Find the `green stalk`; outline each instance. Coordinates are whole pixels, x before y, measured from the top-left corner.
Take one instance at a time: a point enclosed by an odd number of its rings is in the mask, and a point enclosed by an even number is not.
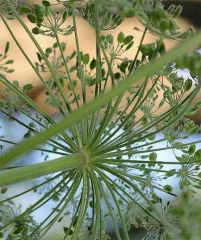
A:
[[[73,25],[75,29],[74,32],[76,46],[77,54],[78,69],[81,81],[82,92],[82,96],[83,104],[86,104],[87,99],[86,96],[86,85],[85,83],[82,69],[80,49],[79,42],[78,34],[77,29],[76,17],[75,12],[75,6],[73,2],[71,5],[72,12],[73,24]],[[79,105],[77,105],[78,107],[79,109]]]
[[[0,201],[0,204],[5,203],[3,202],[9,201],[24,195],[30,192],[36,190],[34,189],[38,189],[44,185],[45,185],[50,181],[49,179],[37,185],[35,185],[32,187],[24,191],[19,191],[21,192],[8,198],[6,198]],[[56,175],[51,178],[51,181],[53,181],[58,178],[62,176],[63,174],[61,171],[60,173]],[[54,192],[61,182],[62,181],[60,181],[56,188],[52,188],[49,192],[48,190],[47,198],[50,194],[51,196],[51,191]],[[40,198],[41,202],[43,201]],[[63,182],[64,177],[62,180]],[[66,176],[68,176],[67,173]],[[44,195],[43,196],[44,198]]]
[[[77,54],[77,64],[78,62],[77,70],[78,70],[81,83],[82,93],[82,97],[83,105],[87,104],[86,84],[85,82],[83,70],[81,59],[81,55],[79,39],[78,35],[76,17],[76,10],[75,5],[73,2],[71,5],[72,12],[72,16],[74,29],[74,34],[76,46]],[[80,147],[82,142],[86,142],[87,136],[87,129],[88,121],[87,117],[82,121],[81,122],[81,135],[79,139],[82,137],[82,141],[80,143]],[[76,102],[77,104],[78,110],[80,106],[78,100]],[[78,131],[77,133],[78,137],[80,134]],[[75,91],[74,88],[73,86],[73,91]],[[76,95],[75,92],[74,95]],[[77,100],[77,97],[76,98]]]
[[[170,109],[159,117],[156,121],[150,122],[146,127],[142,126],[142,127],[135,131],[135,138],[133,138],[133,134],[129,135],[131,136],[126,136],[126,134],[125,133],[121,134],[113,141],[111,145],[109,143],[106,148],[104,145],[103,152],[100,147],[101,146],[97,146],[99,147],[97,152],[95,153],[98,155],[116,150],[118,148],[122,148],[135,143],[136,141],[139,142],[159,133],[166,129],[176,122],[176,121],[180,119],[186,111],[187,107],[188,108],[198,92],[199,88],[196,88],[192,93],[189,98],[190,100],[185,109],[172,120],[162,127],[154,131],[149,132],[145,135],[143,135],[143,133],[148,131],[152,128],[155,128],[156,125],[161,122],[165,119],[173,112],[178,108],[181,106],[177,104],[174,108]],[[116,130],[113,132],[117,132]]]
[[[64,102],[67,108],[69,113],[73,112],[72,111],[72,109],[68,100],[66,96],[66,94],[63,88],[59,82],[58,80],[58,82],[59,86],[58,84],[59,90],[60,92]],[[65,69],[66,71],[71,84],[72,84],[73,93],[76,100],[76,103],[79,110],[79,105],[78,100],[76,95],[75,90],[72,83],[72,78],[71,80],[70,74],[66,63],[65,65]],[[77,141],[79,146],[81,147],[81,137],[79,131],[77,127],[77,125],[73,125],[73,128],[77,137]],[[61,48],[61,46],[56,29],[55,29],[54,33],[59,47],[62,58],[65,64],[65,58],[63,52]],[[75,26],[75,33],[76,31],[76,24]]]
[[[59,171],[68,170],[71,168],[74,168],[79,167],[84,163],[85,159],[82,153],[76,153],[71,155],[70,155],[59,158],[52,160],[40,163],[28,165],[16,168],[13,168],[1,171],[0,186],[4,186],[15,183],[28,180],[34,178],[35,178],[49,174]],[[25,145],[27,144],[22,144]]]
[[[122,122],[121,121],[122,116],[125,114],[129,107],[129,104],[128,104],[116,120],[105,133],[105,137],[108,133],[109,136],[103,141],[99,142],[98,149],[114,136],[117,133],[123,128],[130,119],[132,119],[135,113],[143,103],[146,99],[149,93],[148,92],[145,97],[142,96],[144,92],[144,90],[147,84],[148,78],[146,78],[144,84],[139,88],[143,90],[140,90],[141,93],[134,107]],[[115,113],[114,109],[115,110],[114,106],[116,105],[116,103],[118,104],[117,100],[115,104],[112,109],[113,113],[114,115]],[[131,101],[132,103],[135,99],[137,95],[135,94],[132,99]],[[119,94],[119,98],[123,98],[123,94],[122,97]],[[117,137],[122,138],[121,134]],[[110,121],[112,120],[112,116],[110,113],[111,118]],[[115,138],[115,141],[117,141],[117,138]],[[152,90],[150,88],[149,92]],[[111,130],[113,130],[112,132],[111,134]],[[152,89],[154,86],[153,84]],[[121,101],[121,99],[118,100]],[[117,108],[118,106],[118,105],[116,106]],[[133,124],[136,125],[136,123]],[[132,128],[134,127],[133,125]]]
[[[1,78],[5,81],[0,80],[3,84],[13,91],[19,96],[32,108],[38,113],[42,116],[49,122],[53,124],[54,123],[55,123],[53,119],[45,113],[46,112],[24,93],[18,89],[11,83],[2,75]],[[1,17],[15,42],[27,60],[37,74],[44,85],[46,89],[50,94],[50,96],[52,91],[43,79],[41,75],[38,72],[35,67],[32,63],[15,37],[12,32],[2,15],[0,12],[0,17]],[[69,140],[68,136],[64,133],[63,132],[63,137],[65,134],[65,139],[67,139]],[[27,114],[25,114],[26,116],[30,118],[31,117]],[[52,92],[53,98],[54,100],[54,95]],[[72,142],[71,140],[70,142]],[[71,144],[72,146],[72,143]]]
[[[91,149],[91,146],[89,145],[94,138],[94,137],[97,133],[96,132],[97,127],[100,123],[100,117],[101,113],[100,109],[98,109],[92,113],[90,119],[89,126],[87,127],[87,131],[84,142],[88,149]],[[87,118],[86,116],[85,118]]]
[[[105,191],[105,190],[101,181],[97,181],[97,182],[99,189],[99,193],[102,198],[104,201],[107,207],[108,214],[112,221],[112,222],[116,236],[116,239],[120,240],[122,239],[120,235],[118,224],[118,219],[116,218],[116,214],[115,214],[113,206],[112,206],[110,201],[109,200],[108,195]],[[98,173],[102,180],[102,172],[97,168],[95,169],[97,173]],[[112,194],[110,189],[109,192],[111,194]],[[112,200],[114,200],[113,197],[112,195]]]
[[[20,219],[29,214],[32,213],[39,208],[45,204],[56,195],[58,194],[57,190],[61,185],[63,183],[67,180],[66,179],[70,178],[69,175],[69,171],[64,178],[56,185],[49,191],[44,195],[41,198],[28,208],[22,213],[20,215],[16,216],[16,220]],[[7,228],[8,226],[13,224],[13,221],[9,221],[9,222],[2,226],[0,226],[0,231]],[[16,195],[12,198],[6,198],[5,200],[0,202],[1,203],[12,200],[12,199],[17,197],[21,195],[22,194],[17,194],[19,195]]]
[[[111,168],[110,171],[108,167],[101,164],[101,166],[98,164],[96,164],[96,167],[101,168],[103,170],[108,171],[113,174],[114,172],[115,174],[115,176],[121,180],[125,183],[129,185],[133,190],[134,191],[140,195],[154,211],[156,215],[156,217],[154,216],[151,217],[156,220],[156,221],[161,223],[168,231],[172,232],[173,235],[176,235],[177,231],[176,227],[171,225],[172,224],[167,223],[164,218],[161,214],[155,207],[155,206],[145,194],[140,190],[136,184],[134,184],[122,174],[118,172],[115,169],[115,173]]]
[[[70,74],[69,69],[66,62],[65,61],[65,57],[62,49],[61,46],[60,41],[56,30],[56,28],[54,32],[55,36],[55,37],[57,41],[61,56],[64,63],[64,67],[68,78],[72,87],[73,95],[75,98],[76,103],[77,105],[78,110],[79,108],[79,102],[76,94],[75,89],[73,86],[72,79]],[[60,92],[61,90],[62,96],[63,98],[67,108],[69,112],[69,113],[73,111],[72,110],[69,102],[66,96],[63,88],[61,86]]]
[[[94,8],[95,24],[96,28],[95,26],[96,43],[96,61],[97,59],[96,66],[96,77],[95,94],[95,98],[99,96],[100,96],[101,92],[101,81],[102,77],[101,64],[101,52],[100,35],[99,18],[99,0],[95,0]]]
[[[40,45],[36,40],[33,35],[28,28],[25,23],[21,18],[16,10],[12,5],[12,4],[9,0],[5,0],[7,4],[16,18],[20,23],[22,27],[23,27],[30,38],[40,53],[44,60],[47,65],[48,69],[50,70],[51,74],[55,80],[58,86],[60,86],[60,84],[58,80],[57,74],[55,70],[52,66],[47,57],[42,49]],[[46,82],[44,81],[42,77],[40,77],[40,79],[48,92],[56,104],[59,110],[64,117],[65,114],[59,102],[55,96],[53,92]],[[29,58],[23,50],[23,49],[18,42],[14,35],[13,35],[11,30],[5,20],[4,19],[4,24],[5,24],[16,43],[25,57],[28,61],[30,65],[31,65],[35,72],[37,72],[36,68],[35,67],[31,62]],[[0,16],[3,19],[2,13]],[[37,75],[39,75],[38,72]]]
[[[126,197],[131,201],[133,202],[141,209],[150,217],[157,221],[158,221],[155,217],[150,214],[145,207],[138,203],[139,202],[135,200],[132,196],[132,195],[129,194],[128,191],[125,190],[121,185],[117,184],[117,182],[113,180],[111,180],[111,178],[106,174],[101,171],[100,170],[100,169],[95,166],[93,166],[95,171],[100,175],[102,179],[107,179],[107,181],[111,184],[109,185],[113,186],[113,190],[120,198],[124,199],[125,202],[128,202],[125,197]]]
[[[67,98],[66,94],[62,85],[58,79],[59,78],[55,78],[55,81],[62,98],[69,113],[72,111],[70,104]],[[57,31],[58,30],[54,29],[54,33],[56,40],[58,44],[59,49],[63,60],[65,64],[65,60],[63,55],[63,51],[62,51],[60,42],[58,36]],[[68,71],[67,72],[68,74]]]
[[[138,48],[133,61],[129,71],[129,74],[127,75],[130,75],[134,69],[136,64],[136,62],[138,58],[138,56],[140,52],[140,48],[142,45],[145,38],[147,31],[147,29],[146,26],[143,32],[143,34],[140,41]]]
[[[108,180],[102,172],[103,171],[97,171],[99,174],[101,178],[104,182],[106,184],[107,188],[109,191],[111,195],[112,199],[114,202],[114,204],[118,213],[119,220],[121,224],[121,227],[123,231],[124,237],[124,239],[129,239],[128,230],[127,232],[125,220],[123,214],[121,210],[120,205],[118,201],[117,196],[115,193],[114,189],[113,188],[113,181],[112,184],[111,185],[110,178],[108,182]],[[98,170],[97,168],[96,170]]]
[[[179,56],[189,51],[193,48],[198,47],[200,44],[201,35],[201,31],[200,31],[190,39],[186,41],[160,58],[152,62],[136,72],[130,76],[124,81],[123,81],[117,86],[110,91],[101,96],[82,107],[79,111],[74,112],[68,117],[64,117],[64,119],[60,122],[34,137],[28,141],[24,144],[20,145],[19,147],[15,148],[15,151],[11,151],[1,157],[1,161],[0,166],[1,167],[6,163],[12,161],[15,157],[20,155],[25,152],[29,149],[34,147],[34,146],[44,142],[50,138],[57,134],[89,114],[106,103],[116,96],[127,90],[132,84],[136,84],[139,81],[145,76],[150,75],[161,68],[169,62],[175,60]]]
[[[92,192],[93,204],[93,210],[92,208],[93,214],[92,222],[93,234],[93,238],[96,239],[98,238],[98,233],[100,234],[99,238],[102,239],[102,231],[101,224],[102,218],[101,203],[100,199],[99,184],[99,180],[94,172],[91,168],[89,168],[87,169],[90,176]]]
[[[62,153],[58,153],[58,150],[64,151],[67,153],[73,153],[76,149],[76,147],[72,140],[69,137],[70,141],[67,141],[67,139],[62,139],[61,137],[58,139],[62,140],[63,144],[54,139],[49,139],[48,144],[50,146],[57,149],[57,152],[49,150],[50,149],[44,149],[43,146],[38,148],[32,148],[35,150],[49,152],[61,154]],[[33,134],[35,135],[41,131],[39,130],[34,128],[27,124],[22,121],[16,118],[18,117],[8,116],[10,115],[5,112],[6,111],[0,110],[3,114],[25,128]],[[14,145],[20,145],[20,143],[8,141],[3,139],[0,139],[0,142],[6,142]],[[45,126],[42,127],[46,128]]]
[[[57,205],[49,215],[43,221],[40,225],[44,225],[47,221],[47,225],[43,228],[44,230],[40,236],[40,239],[44,239],[43,238],[58,220],[61,215],[65,210],[70,203],[71,201],[74,197],[79,187],[81,179],[81,174],[76,174],[75,178],[73,182],[70,187],[66,193],[62,198]],[[53,217],[53,218],[50,222],[49,220]],[[63,188],[65,189],[65,184]],[[62,189],[59,190],[62,191]],[[56,215],[56,216],[53,215],[57,214]],[[63,203],[63,207],[62,205]]]
[[[90,185],[89,178],[86,173],[85,169],[84,169],[81,171],[82,175],[82,181],[83,179],[82,188],[80,202],[79,209],[77,215],[78,216],[77,219],[74,231],[71,239],[73,240],[77,240],[81,229],[83,226],[83,225],[87,211],[89,205],[90,193]]]

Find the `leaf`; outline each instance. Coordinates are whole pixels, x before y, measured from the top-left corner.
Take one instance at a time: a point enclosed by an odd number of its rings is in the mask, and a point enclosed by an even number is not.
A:
[[[32,23],[36,23],[37,21],[37,19],[35,15],[33,14],[28,14],[27,16],[28,20]]]
[[[52,48],[50,47],[46,49],[45,52],[47,56],[48,57],[50,56],[48,55],[52,53]]]
[[[66,48],[66,43],[62,42],[60,45],[62,52],[64,52]]]
[[[89,62],[89,54],[86,54],[82,55],[81,59],[82,57],[82,63],[83,61],[84,65],[87,65]]]
[[[40,63],[42,59],[42,55],[41,57],[40,53],[37,52],[37,56]]]
[[[148,140],[152,141],[155,140],[156,136],[157,135],[153,134],[152,135],[148,137]]]
[[[76,55],[76,51],[74,51],[68,58],[69,60],[73,59]]]
[[[91,201],[90,200],[89,205],[91,208],[94,208],[94,203],[95,202]]]
[[[5,72],[10,73],[14,72],[14,70],[12,69],[10,69]]]
[[[58,48],[59,44],[58,46],[58,42],[56,42],[53,44],[53,48]]]
[[[67,233],[68,232],[68,235],[72,235],[73,234],[73,230],[69,229],[68,227],[63,227],[63,231],[64,231],[64,233]],[[68,231],[69,231],[69,232]]]
[[[11,43],[7,42],[6,45],[4,53],[6,55],[7,54],[9,50],[10,44]]]
[[[3,187],[2,189],[1,187],[1,193],[4,194],[7,192],[7,187]]]
[[[148,119],[146,117],[142,117],[144,118],[141,118],[141,123],[142,125],[146,125],[148,123]]]
[[[6,64],[10,64],[14,63],[14,60],[9,60],[4,63]]]
[[[169,170],[167,173],[166,171],[166,176],[169,177],[170,177],[176,174],[176,170],[174,169]]]
[[[29,139],[31,137],[31,133],[30,132],[26,132],[28,133],[25,133],[23,137],[26,139]]]
[[[34,27],[32,30],[32,33],[37,35],[38,34],[40,33],[40,29],[38,27]]]
[[[22,13],[31,13],[32,10],[30,10],[32,9],[25,5],[20,5],[19,8],[19,12]]]
[[[42,6],[38,4],[33,4],[34,8],[34,12],[36,16],[37,19],[42,19],[44,15],[44,12],[43,14],[44,10],[43,6]]]
[[[133,41],[129,43],[126,48],[125,51],[129,50],[133,45],[135,43]]]
[[[200,149],[196,151],[194,155],[194,157],[195,157],[201,160],[201,149]]]
[[[157,43],[157,47],[159,52],[161,55],[166,53],[166,50],[164,42],[158,41]]]
[[[64,10],[62,17],[63,22],[64,21],[73,14],[72,13],[72,12],[69,8],[68,10]]]
[[[31,84],[25,84],[27,85],[23,86],[23,92],[26,92],[32,89],[33,89],[33,85]]]
[[[134,37],[131,35],[127,36],[123,41],[124,44],[126,45],[130,43],[133,39]]]
[[[118,43],[122,43],[124,41],[125,35],[121,32],[120,32],[117,37],[117,39]]]
[[[125,61],[121,63],[119,67],[119,69],[122,71],[120,72],[125,72],[125,71],[128,66],[128,62],[126,61]]]
[[[121,77],[121,73],[120,72],[116,72],[114,75],[115,80],[116,79],[120,79]]]
[[[189,147],[188,151],[189,155],[195,154],[194,153],[196,149],[196,145],[194,144],[193,144]]]
[[[172,186],[170,185],[166,185],[162,188],[167,192],[172,192],[173,190]]]
[[[184,84],[184,89],[186,92],[190,90],[193,84],[191,79],[187,79]]]
[[[48,1],[42,1],[42,4],[47,7],[48,6],[50,6],[50,2]]]
[[[75,89],[77,85],[77,81],[76,80],[72,80],[68,85],[68,89],[71,90]]]
[[[96,60],[94,58],[90,63],[90,69],[92,70],[96,68]]]
[[[113,44],[114,38],[111,34],[109,34],[106,36],[106,40],[109,44]]]
[[[69,70],[70,73],[78,69],[77,68],[76,66],[72,66]]]
[[[19,82],[16,80],[14,80],[13,83],[14,86],[19,89]]]
[[[149,159],[151,161],[156,161],[157,157],[157,153],[153,152],[151,154],[150,152]]]

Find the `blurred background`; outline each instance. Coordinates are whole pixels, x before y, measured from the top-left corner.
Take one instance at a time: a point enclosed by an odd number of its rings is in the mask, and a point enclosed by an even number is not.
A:
[[[167,8],[171,4],[179,5],[177,4],[183,5],[183,9],[182,16],[183,18],[189,20],[195,28],[201,28],[201,1],[198,0],[196,1],[191,0],[187,1],[179,0],[177,1],[164,1]],[[0,124],[1,126],[0,131],[0,135],[4,135],[9,136],[10,139],[16,140],[20,141],[24,129],[16,123],[7,120],[7,119],[0,115]],[[37,194],[29,193],[26,198],[20,198],[16,200],[16,205],[21,204],[23,206],[22,210],[25,209],[37,200],[40,196],[38,198]],[[60,223],[53,228],[44,240],[48,239],[49,240],[56,240],[62,239],[63,231]],[[53,208],[54,204],[52,201],[45,209],[39,211],[34,215],[34,219],[39,222],[44,218],[41,218]],[[41,156],[42,157],[40,153],[34,152],[24,157],[22,161],[26,162],[28,158],[29,163],[34,163],[40,160]],[[145,234],[144,229],[132,229],[131,234],[131,240],[141,240]],[[26,184],[17,184],[9,189],[7,195],[15,193],[27,188],[27,184],[34,184],[30,182]],[[108,222],[108,233],[111,237],[112,240],[116,239],[113,233],[110,222]],[[169,156],[168,157],[174,158],[172,151],[167,150],[160,153],[164,156]],[[195,136],[188,140],[190,141],[195,141],[201,139],[201,134],[198,134]],[[26,122],[29,121],[19,114],[18,118]],[[4,147],[5,150],[10,147],[7,143]],[[182,75],[189,74],[181,71]],[[20,2],[27,3],[25,2],[29,2],[25,0]],[[198,147],[201,148],[201,144],[199,144]],[[66,219],[66,223],[70,220]]]

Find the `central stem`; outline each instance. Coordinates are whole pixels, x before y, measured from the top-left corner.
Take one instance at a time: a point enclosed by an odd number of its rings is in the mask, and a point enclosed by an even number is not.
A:
[[[91,154],[90,151],[88,151],[84,149],[80,150],[80,152],[81,153],[83,157],[83,161],[81,167],[84,168],[82,167],[87,167],[88,166],[90,162],[92,157],[91,158]]]
[[[4,170],[1,171],[0,186],[4,186],[19,182],[25,181],[31,179],[36,178],[60,171],[62,171],[67,170],[72,168],[76,168],[83,165],[86,165],[86,154],[84,153],[77,153],[61,157],[56,159],[40,163],[17,167],[12,168],[8,168]]]

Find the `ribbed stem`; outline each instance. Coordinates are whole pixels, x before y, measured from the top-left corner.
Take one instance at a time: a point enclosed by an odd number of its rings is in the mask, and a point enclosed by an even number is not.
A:
[[[71,155],[70,155],[44,162],[25,166],[6,169],[1,171],[0,186],[4,186],[19,182],[20,182],[35,178],[60,171],[68,170],[72,168],[76,168],[81,166],[81,165],[85,164],[86,161],[85,156],[83,153],[76,153]]]

